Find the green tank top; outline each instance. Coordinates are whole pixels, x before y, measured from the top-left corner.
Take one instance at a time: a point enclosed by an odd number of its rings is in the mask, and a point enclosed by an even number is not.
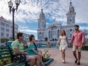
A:
[[[33,49],[37,52],[39,51],[37,50],[36,49],[36,48],[34,44],[30,44],[29,46],[28,44],[28,55],[38,55],[33,51],[31,50]]]

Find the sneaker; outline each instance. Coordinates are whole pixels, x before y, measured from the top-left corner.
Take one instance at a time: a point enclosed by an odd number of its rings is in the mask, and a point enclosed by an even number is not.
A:
[[[77,65],[80,65],[80,62],[78,62]]]
[[[63,60],[62,63],[65,63],[65,60]]]
[[[75,60],[75,63],[77,63],[77,60]]]

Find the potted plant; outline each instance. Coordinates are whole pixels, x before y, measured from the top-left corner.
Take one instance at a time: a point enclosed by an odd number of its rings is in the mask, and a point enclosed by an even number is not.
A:
[[[48,50],[44,50],[43,58],[43,62],[45,62],[49,60],[51,55],[52,54],[48,54]]]
[[[49,57],[52,55],[50,54],[48,54],[48,50],[44,50],[43,59],[42,59],[44,63],[45,66],[48,66],[54,59]]]

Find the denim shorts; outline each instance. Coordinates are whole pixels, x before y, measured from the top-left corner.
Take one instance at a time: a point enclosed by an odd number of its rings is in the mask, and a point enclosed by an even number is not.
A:
[[[26,55],[26,61],[28,61],[28,58],[31,57],[36,56],[38,55]]]

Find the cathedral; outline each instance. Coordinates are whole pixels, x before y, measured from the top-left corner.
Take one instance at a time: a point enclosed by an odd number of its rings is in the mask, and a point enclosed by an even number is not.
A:
[[[61,30],[65,30],[69,41],[70,40],[71,40],[72,35],[74,31],[75,19],[76,13],[74,8],[72,4],[72,2],[70,2],[69,10],[66,14],[67,18],[67,25],[64,25],[64,26],[60,24],[54,23],[50,25],[46,28],[46,21],[45,16],[43,12],[43,9],[41,9],[41,12],[39,16],[38,23],[38,31],[37,29],[38,36],[38,40],[43,40],[44,42],[45,38],[47,38],[51,41],[57,41],[59,36],[60,36],[60,32]]]

